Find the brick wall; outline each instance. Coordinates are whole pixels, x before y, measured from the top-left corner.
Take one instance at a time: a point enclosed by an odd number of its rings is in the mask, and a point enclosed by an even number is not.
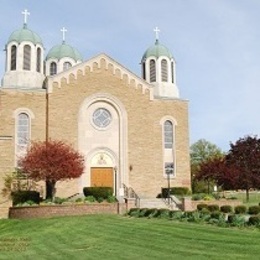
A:
[[[77,215],[98,214],[124,214],[126,211],[126,205],[117,203],[93,203],[89,204],[84,204],[62,205],[53,205],[39,206],[17,207],[11,207],[9,210],[9,218],[16,219],[41,218],[44,218],[60,216],[73,216]]]
[[[213,205],[211,204],[217,205],[220,207],[224,205],[229,205],[233,207],[237,206],[242,204],[242,202],[238,200],[229,200],[223,199],[219,200],[209,201],[201,200],[195,201],[190,198],[183,198],[183,202],[182,200],[183,206],[183,211],[193,211],[197,209],[197,205],[204,203],[202,204]]]

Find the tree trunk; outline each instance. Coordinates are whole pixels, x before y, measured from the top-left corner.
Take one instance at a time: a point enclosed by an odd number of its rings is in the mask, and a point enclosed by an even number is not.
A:
[[[52,180],[46,180],[46,199],[54,200],[53,199],[55,188],[55,186],[56,182]]]
[[[249,202],[249,189],[246,189],[246,201]]]

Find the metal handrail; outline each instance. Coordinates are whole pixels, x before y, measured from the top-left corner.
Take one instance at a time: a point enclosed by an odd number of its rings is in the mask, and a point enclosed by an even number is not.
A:
[[[135,203],[136,207],[139,207],[140,205],[140,198],[137,194],[132,187],[128,187],[124,184],[123,183],[124,195],[127,198],[133,198],[135,199]]]

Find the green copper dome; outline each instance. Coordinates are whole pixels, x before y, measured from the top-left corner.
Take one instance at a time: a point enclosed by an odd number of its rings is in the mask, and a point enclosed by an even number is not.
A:
[[[65,57],[69,57],[75,60],[76,61],[80,60],[81,62],[83,59],[82,55],[78,52],[78,50],[69,45],[68,45],[63,42],[61,45],[57,45],[51,48],[46,58],[46,60],[50,59],[51,58],[55,58],[59,60]]]
[[[29,29],[28,29],[26,25],[23,25],[25,26],[21,29],[14,31],[10,36],[8,42],[9,43],[13,41],[20,43],[24,41],[28,41],[33,43],[34,44],[39,44],[43,45],[40,36],[35,33]]]
[[[161,44],[160,44],[158,40],[156,40],[155,44],[147,49],[142,58],[142,60],[146,59],[152,56],[156,57],[157,58],[162,57],[160,56],[165,56],[171,59],[173,57],[171,53],[168,48]]]

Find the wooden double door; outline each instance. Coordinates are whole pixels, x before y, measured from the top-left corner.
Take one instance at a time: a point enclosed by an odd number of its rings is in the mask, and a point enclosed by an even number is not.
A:
[[[91,187],[110,187],[114,188],[114,175],[113,168],[111,167],[92,167],[91,170]]]

